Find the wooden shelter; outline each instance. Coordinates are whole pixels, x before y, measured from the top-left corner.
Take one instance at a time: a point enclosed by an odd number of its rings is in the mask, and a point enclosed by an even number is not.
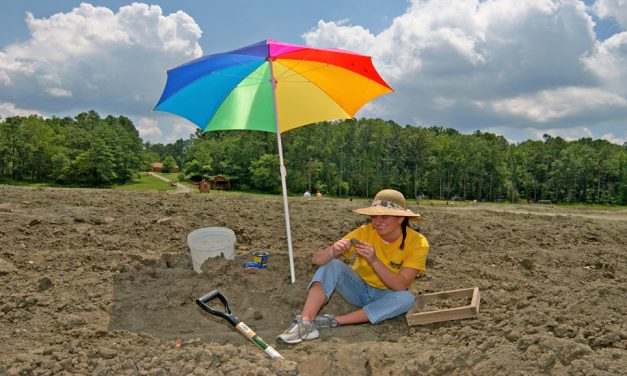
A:
[[[163,168],[163,164],[158,162],[153,162],[155,163],[152,163],[153,172],[161,172],[161,171]]]
[[[217,175],[212,178],[211,183],[211,188],[217,190],[230,190],[231,188],[231,181],[224,176],[220,175]]]

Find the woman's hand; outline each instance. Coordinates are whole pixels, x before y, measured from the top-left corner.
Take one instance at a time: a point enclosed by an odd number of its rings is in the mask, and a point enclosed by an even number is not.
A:
[[[358,255],[365,258],[366,259],[368,263],[372,265],[372,263],[378,260],[374,247],[367,243],[361,242],[357,244],[355,244],[355,246],[357,255]]]
[[[345,253],[350,248],[351,244],[351,242],[347,239],[340,239],[331,246],[329,251],[329,255],[333,258],[335,258]]]
[[[331,260],[337,258],[343,254],[349,249],[351,245],[350,241],[345,239],[341,239],[330,246],[320,249],[313,255],[312,259],[312,263],[319,266],[325,264]]]

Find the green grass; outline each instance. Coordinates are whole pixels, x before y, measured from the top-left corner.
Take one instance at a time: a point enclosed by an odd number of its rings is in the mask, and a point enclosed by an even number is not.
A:
[[[558,204],[550,204],[562,208],[585,209],[605,209],[614,210],[623,209],[626,207],[620,205],[598,204],[575,203],[562,203]]]
[[[135,178],[130,182],[123,185],[115,186],[111,188],[117,189],[124,190],[174,190],[174,187],[170,187],[168,183],[162,180],[152,176],[142,174],[139,178]]]
[[[418,203],[420,205],[441,205],[446,206],[448,201],[444,200],[429,199],[419,200],[410,200],[412,199],[408,200],[407,201],[408,204]],[[466,206],[472,203],[473,202],[468,200],[464,201],[455,201],[449,200],[447,205],[460,206]]]
[[[154,173],[156,174],[164,177],[170,180],[178,182],[178,173],[167,173],[157,172],[159,173]]]
[[[198,186],[191,183],[192,182],[184,181],[179,181],[178,179],[179,173],[162,173],[160,172],[155,174],[162,176],[165,178],[183,185],[197,190]]]
[[[581,203],[554,203],[550,204],[532,203],[534,202],[527,203],[526,200],[519,200],[513,203],[509,201],[496,202],[492,201],[478,202],[474,203],[472,200],[456,201],[449,200],[447,205],[456,206],[467,206],[472,204],[491,205],[534,205],[540,207],[544,206],[547,207],[553,207],[577,209],[604,209],[615,210],[624,209],[626,206],[616,205],[591,204]],[[421,205],[437,205],[446,206],[447,204],[445,200],[427,199],[416,201],[410,200],[406,201],[410,204],[417,202]]]
[[[0,184],[5,184],[14,186],[33,187],[39,187],[62,188],[95,188],[92,186],[83,185],[77,184],[62,184],[57,182],[51,181],[25,181],[9,179],[0,180]],[[98,187],[101,188],[109,188],[109,186]]]
[[[10,179],[4,179],[0,181],[0,184],[5,184],[15,186],[41,187],[50,187],[61,186],[59,185],[54,185],[53,183],[47,182],[40,182],[22,181]]]

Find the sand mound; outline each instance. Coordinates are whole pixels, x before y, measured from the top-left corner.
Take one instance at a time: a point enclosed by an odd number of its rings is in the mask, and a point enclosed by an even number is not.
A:
[[[186,375],[225,374],[277,375],[484,374],[580,374],[611,375],[622,373],[626,368],[627,331],[625,325],[627,210],[573,210],[544,206],[411,206],[426,217],[420,228],[432,244],[427,274],[416,279],[411,290],[416,294],[478,286],[482,293],[481,311],[477,318],[409,327],[403,316],[377,325],[359,325],[321,332],[320,339],[294,346],[276,344],[275,338],[301,309],[307,284],[315,269],[310,263],[311,253],[364,222],[350,210],[369,204],[365,201],[292,198],[290,204],[297,284],[290,283],[281,199],[241,195],[119,191],[103,190],[22,188],[0,185],[0,358],[0,374]],[[236,260],[211,259],[204,263],[202,275],[192,270],[185,238],[193,229],[211,226],[229,227],[237,234]],[[198,309],[194,299],[216,288],[227,298],[234,313],[277,349],[286,359],[273,361],[225,322]],[[245,270],[242,266],[256,249],[270,252],[268,270]],[[353,308],[336,295],[323,312],[342,313]],[[175,347],[177,338],[185,345]]]

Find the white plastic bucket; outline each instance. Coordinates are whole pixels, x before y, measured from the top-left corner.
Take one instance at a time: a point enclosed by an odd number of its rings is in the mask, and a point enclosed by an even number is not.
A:
[[[219,227],[208,227],[195,230],[188,234],[187,239],[187,243],[190,250],[192,260],[193,268],[197,273],[201,273],[201,266],[206,259],[216,257],[221,254],[227,259],[232,261],[235,257],[234,250],[236,238],[234,233],[231,229]]]

